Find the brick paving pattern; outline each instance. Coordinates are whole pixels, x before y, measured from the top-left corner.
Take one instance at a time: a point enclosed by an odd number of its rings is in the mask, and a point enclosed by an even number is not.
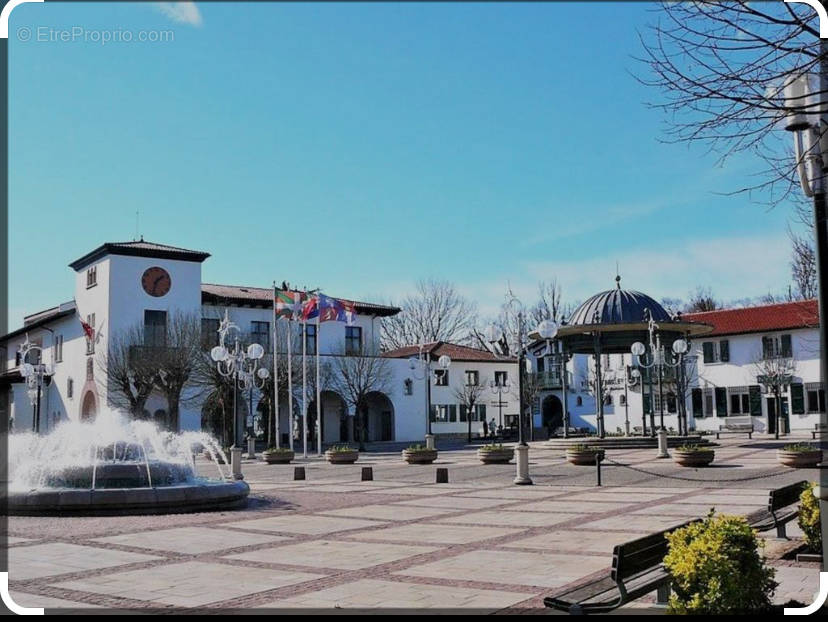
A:
[[[777,465],[774,452],[782,440],[720,440],[714,469],[681,469],[668,460],[654,459],[655,450],[608,450],[601,488],[595,486],[595,468],[566,465],[562,452],[536,444],[530,452],[533,487],[513,486],[514,465],[480,465],[472,448],[442,451],[434,466],[404,465],[397,452],[363,454],[356,465],[327,465],[314,456],[305,461],[308,480],[293,482],[293,466],[245,462],[244,474],[251,487],[251,505],[245,511],[138,517],[10,517],[8,545],[11,591],[19,605],[58,609],[109,608],[195,611],[214,609],[428,609],[484,612],[538,610],[546,593],[608,569],[613,545],[706,514],[712,506],[724,513],[745,514],[766,504],[767,490],[803,479],[818,479],[817,470],[795,471]],[[818,587],[818,565],[775,560],[770,552],[781,544],[768,539],[767,551],[780,583],[775,600],[810,603]],[[450,484],[434,484],[435,466],[448,467]],[[361,466],[374,466],[375,481],[360,482]],[[630,607],[657,609],[651,595]],[[210,462],[202,464],[205,475],[212,475]],[[799,533],[795,525],[788,525],[791,536]],[[648,471],[643,473],[611,462]]]

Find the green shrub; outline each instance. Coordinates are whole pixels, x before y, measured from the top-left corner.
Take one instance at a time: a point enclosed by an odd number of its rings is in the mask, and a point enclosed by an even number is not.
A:
[[[281,447],[269,446],[265,451],[265,453],[274,454],[283,454],[294,453],[293,450],[288,447]]]
[[[815,451],[819,449],[808,443],[802,442],[798,443],[788,444],[783,447],[783,451],[792,452],[805,453]]]
[[[420,444],[412,444],[405,450],[411,453],[422,453],[434,451],[435,450],[429,449],[426,445]]]
[[[485,445],[480,448],[485,451],[500,451],[509,448],[505,446],[501,443],[497,444],[495,443]]]
[[[696,453],[713,452],[714,450],[709,447],[696,444],[684,444],[677,448],[678,451],[692,453]]]
[[[576,444],[570,445],[567,449],[567,451],[582,452],[588,452],[586,451],[595,452],[599,451],[602,449],[599,447],[592,446],[585,444]]]
[[[338,444],[340,445],[335,445],[329,448],[330,453],[343,453],[354,452],[358,450],[346,444]]]
[[[819,500],[814,496],[813,492],[816,485],[815,483],[809,483],[804,489],[800,496],[798,523],[804,534],[807,545],[812,552],[818,553],[822,553],[822,544],[820,518]]]
[[[669,551],[664,560],[664,565],[672,577],[674,593],[669,600],[668,612],[679,614],[712,614],[745,613],[767,610],[771,604],[771,597],[777,585],[774,579],[775,569],[766,567],[759,551],[759,543],[754,531],[742,516],[715,516],[711,513],[704,521],[691,524],[668,535]]]

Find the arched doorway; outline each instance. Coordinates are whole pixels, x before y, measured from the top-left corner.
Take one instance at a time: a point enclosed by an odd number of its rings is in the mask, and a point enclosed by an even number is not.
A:
[[[92,391],[87,391],[82,399],[81,414],[81,421],[91,422],[95,419],[97,412],[97,401],[95,395]]]
[[[547,428],[550,436],[556,434],[558,430],[563,427],[563,410],[561,400],[555,395],[548,395],[542,402],[542,425]]]
[[[394,408],[392,403],[388,396],[380,392],[372,392],[367,395],[367,423],[366,438],[370,441],[393,441],[395,436]]]

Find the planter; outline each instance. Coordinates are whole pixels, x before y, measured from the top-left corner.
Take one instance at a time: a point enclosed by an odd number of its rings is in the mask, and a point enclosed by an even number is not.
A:
[[[575,465],[596,465],[596,457],[600,455],[600,458],[603,460],[605,453],[603,449],[567,449],[566,454],[567,461]]]
[[[288,464],[295,458],[295,451],[266,451],[262,454],[264,461],[268,464]]]
[[[673,458],[676,464],[685,467],[705,467],[710,465],[713,461],[715,456],[714,451],[684,451],[676,448],[673,452]]]
[[[209,451],[205,450],[201,453],[206,459],[212,461],[213,457]],[[220,464],[228,464],[222,458],[221,454],[217,453],[215,457],[217,462]],[[224,453],[227,455],[227,459],[230,459],[229,449]]]
[[[402,452],[402,457],[405,462],[409,464],[430,464],[436,460],[439,452],[435,449],[422,449],[414,450],[404,449]]]
[[[338,451],[334,452],[329,450],[325,452],[326,460],[332,464],[353,464],[358,460],[359,454],[358,450],[344,451]]]
[[[477,453],[478,459],[484,464],[505,464],[510,462],[514,455],[514,449],[510,447],[505,447],[503,448],[494,449],[478,448]]]
[[[782,465],[794,468],[805,468],[817,466],[822,460],[822,450],[818,449],[810,451],[787,451],[780,448],[777,452],[777,460]]]

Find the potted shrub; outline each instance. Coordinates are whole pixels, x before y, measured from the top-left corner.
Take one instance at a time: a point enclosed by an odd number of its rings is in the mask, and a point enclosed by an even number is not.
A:
[[[799,512],[797,522],[803,533],[807,548],[806,552],[797,555],[797,561],[815,561],[820,562],[822,557],[822,536],[821,531],[819,501],[814,494],[815,483],[809,483],[803,490],[800,496]]]
[[[514,455],[514,449],[510,446],[505,447],[501,444],[489,444],[478,448],[477,453],[478,459],[484,464],[505,464],[510,462]]]
[[[347,445],[335,445],[327,450],[325,453],[326,459],[330,464],[352,464],[356,462],[359,456],[359,451]]]
[[[777,585],[774,579],[775,569],[766,566],[759,551],[760,543],[753,529],[742,516],[715,516],[711,514],[703,521],[694,523],[667,534],[669,549],[663,564],[671,577],[673,592],[668,603],[668,613],[675,614],[702,615],[739,614],[769,611],[772,605],[771,597]]]
[[[782,449],[777,449],[777,460],[783,465],[794,468],[816,467],[822,460],[822,450],[807,443],[786,444]]]
[[[569,463],[576,465],[595,465],[598,455],[602,461],[606,453],[602,448],[590,446],[583,444],[578,444],[570,446],[566,450],[566,458]]]
[[[673,452],[673,459],[679,465],[685,467],[704,467],[710,465],[714,459],[714,450],[711,448],[694,444],[686,444],[676,448]]]
[[[402,451],[402,459],[409,464],[430,464],[435,461],[438,455],[438,451],[435,449],[431,449],[421,444],[416,444],[410,446]]]
[[[271,446],[266,449],[262,454],[264,461],[270,464],[288,464],[294,459],[295,455],[294,451],[289,448],[278,448]]]

